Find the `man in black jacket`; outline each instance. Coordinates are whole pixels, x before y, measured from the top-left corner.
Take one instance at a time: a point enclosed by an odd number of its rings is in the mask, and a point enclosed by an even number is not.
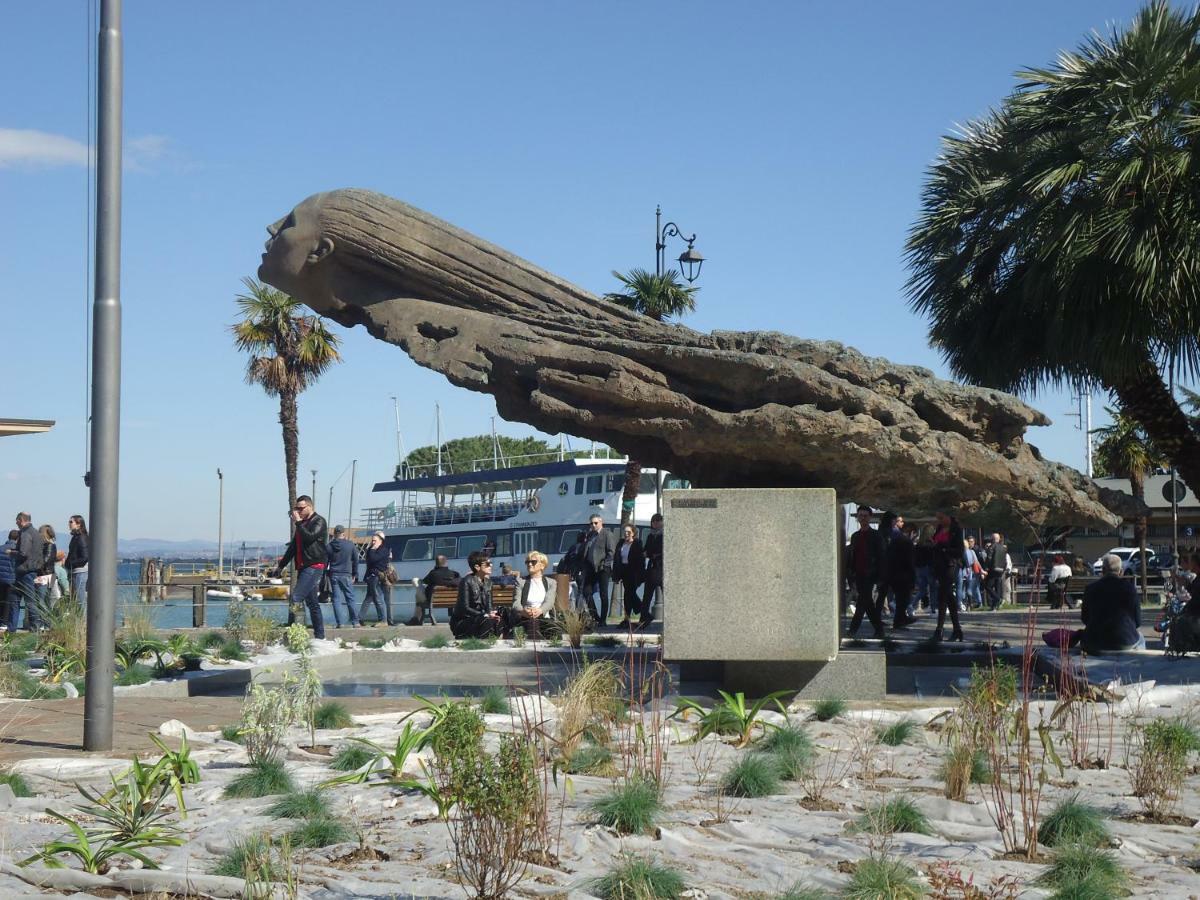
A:
[[[848,631],[850,638],[855,636],[865,613],[874,628],[874,638],[883,638],[884,634],[881,614],[875,598],[875,590],[883,572],[884,556],[884,540],[880,532],[870,526],[872,514],[871,508],[860,505],[855,513],[860,529],[852,535],[847,549],[846,570],[849,581],[854,585],[857,595],[855,610]]]
[[[308,607],[315,639],[325,638],[322,613],[318,596],[319,587],[327,565],[327,547],[328,529],[326,521],[315,512],[312,499],[307,495],[300,495],[289,515],[294,525],[293,536],[274,573],[274,577],[280,577],[284,568],[291,562],[297,571],[297,578],[289,606],[288,625],[295,621],[297,611],[302,603]]]
[[[417,591],[417,602],[413,617],[404,624],[411,626],[421,625],[427,612],[432,619],[431,605],[434,587],[447,587],[458,588],[460,581],[460,575],[448,567],[448,558],[444,555],[438,555],[435,559],[435,565],[422,580],[425,589]]]
[[[482,638],[499,634],[503,629],[504,623],[500,615],[493,609],[491,581],[492,562],[481,549],[473,552],[467,557],[471,573],[460,581],[457,602],[450,615],[450,627],[455,638],[477,637]]]
[[[664,520],[662,514],[656,513],[650,519],[650,530],[646,537],[643,548],[646,561],[646,570],[644,578],[641,619],[638,628],[645,628],[653,620],[658,601],[655,594],[662,595],[664,580],[663,546],[663,530]]]
[[[888,511],[881,519],[879,529],[885,540],[885,562],[880,594],[881,600],[890,593],[894,604],[894,629],[904,629],[917,620],[908,614],[908,609],[916,581],[915,566],[915,553],[912,541],[903,530],[903,518]]]
[[[583,550],[582,583],[582,592],[590,613],[597,624],[601,626],[606,624],[610,601],[609,597],[613,559],[616,548],[616,539],[612,532],[603,527],[603,520],[601,516],[594,514],[589,519],[589,533]],[[593,593],[598,586],[600,595],[600,612],[597,611],[593,598]]]
[[[30,513],[21,512],[16,515],[16,524],[19,534],[15,559],[15,596],[10,598],[12,603],[17,604],[24,600],[26,611],[24,626],[26,630],[35,630],[41,627],[37,606],[38,591],[35,582],[44,564],[44,542],[39,531],[33,528]]]
[[[1102,557],[1102,577],[1084,589],[1081,617],[1085,627],[1081,636],[1082,645],[1090,652],[1116,651],[1145,648],[1145,639],[1140,632],[1140,605],[1133,579],[1121,577],[1123,561],[1113,553]]]
[[[1007,566],[1007,560],[1008,552],[1002,536],[998,533],[994,533],[987,557],[984,590],[988,598],[989,608],[994,611],[998,609],[1002,603],[1003,589],[1003,582]]]

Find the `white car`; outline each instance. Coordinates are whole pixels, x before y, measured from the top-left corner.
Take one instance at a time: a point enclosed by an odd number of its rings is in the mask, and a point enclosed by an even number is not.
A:
[[[1098,576],[1102,574],[1102,564],[1103,556],[1112,554],[1122,558],[1122,575],[1131,575],[1135,564],[1140,556],[1140,548],[1134,547],[1117,547],[1109,550],[1092,564],[1092,573]],[[1156,557],[1152,550],[1146,549],[1148,569],[1153,569],[1156,564]]]

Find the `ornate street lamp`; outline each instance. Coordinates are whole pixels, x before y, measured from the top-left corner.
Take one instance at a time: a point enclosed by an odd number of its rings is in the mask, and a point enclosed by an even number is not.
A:
[[[662,226],[660,205],[656,209],[656,274],[662,276],[665,266],[665,258],[666,238],[671,237],[678,237],[687,242],[687,249],[678,257],[678,261],[681,275],[690,283],[694,282],[699,276],[704,259],[702,255],[694,249],[695,233],[686,238],[674,221]]]

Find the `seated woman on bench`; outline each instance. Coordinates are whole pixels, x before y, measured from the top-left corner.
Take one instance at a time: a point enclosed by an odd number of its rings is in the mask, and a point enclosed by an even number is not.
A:
[[[474,551],[467,558],[471,572],[459,582],[457,602],[450,614],[450,627],[455,638],[477,637],[482,638],[498,635],[505,630],[505,620],[498,611],[493,608],[491,577],[492,562],[484,551]]]
[[[544,574],[548,563],[548,556],[534,549],[526,555],[525,562],[528,575],[523,578],[518,576],[509,622],[511,628],[524,627],[530,637],[539,636],[541,620],[550,615],[555,608],[556,600],[556,581]]]

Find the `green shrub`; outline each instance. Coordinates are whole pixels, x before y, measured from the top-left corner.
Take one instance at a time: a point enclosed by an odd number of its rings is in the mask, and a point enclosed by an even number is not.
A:
[[[487,649],[494,645],[490,642],[482,639],[472,637],[463,639],[457,642],[458,649],[465,651],[474,651]]]
[[[1080,802],[1077,794],[1064,799],[1042,820],[1038,830],[1038,842],[1047,847],[1057,848],[1072,844],[1079,844],[1091,847],[1102,847],[1109,843],[1110,837],[1101,812],[1094,807]]]
[[[0,773],[0,784],[7,784],[15,797],[21,798],[35,796],[24,777],[17,773],[5,771]]]
[[[616,774],[612,752],[606,747],[594,744],[583,744],[571,755],[566,764],[565,771],[569,774],[610,777]]]
[[[1148,749],[1181,758],[1186,757],[1190,752],[1200,751],[1200,732],[1192,723],[1178,719],[1160,719],[1147,724],[1145,730],[1145,739]]]
[[[443,759],[459,756],[476,756],[486,727],[478,711],[468,702],[448,702],[439,708],[440,721],[433,734],[431,746],[436,756]]]
[[[756,798],[779,792],[781,777],[780,767],[774,754],[764,753],[750,753],[738,761],[725,775],[722,781],[722,788],[728,794],[739,797]]]
[[[382,637],[365,637],[358,640],[358,647],[365,649],[381,649],[389,640]]]
[[[485,714],[510,714],[510,707],[506,691],[501,687],[494,685],[486,688],[479,702],[479,710]]]
[[[844,889],[841,896],[847,900],[919,900],[925,896],[925,891],[914,870],[898,860],[885,857],[869,857],[858,863],[850,881]]]
[[[590,646],[605,648],[615,648],[625,643],[614,635],[592,635],[585,637],[583,643]]]
[[[153,679],[153,672],[149,667],[139,664],[134,664],[117,675],[115,679],[115,685],[126,686],[145,684]]]
[[[343,729],[353,727],[353,719],[348,709],[343,703],[333,700],[327,700],[319,705],[316,709],[314,717],[314,724],[317,729]]]
[[[221,659],[233,661],[245,661],[249,658],[239,641],[231,639],[225,641],[219,646],[215,652],[216,656]]]
[[[269,806],[265,811],[266,815],[276,818],[306,819],[319,818],[325,815],[329,805],[329,798],[323,791],[315,789],[304,791],[295,791],[287,794]]]
[[[254,798],[296,792],[296,786],[282,761],[275,759],[265,759],[251,765],[248,771],[236,777],[226,786],[223,795],[228,798]]]
[[[276,859],[274,849],[270,840],[260,835],[252,835],[234,843],[230,850],[218,859],[212,870],[212,874],[239,878],[244,878],[248,881],[279,881],[284,879],[285,875],[284,869]]]
[[[973,666],[971,677],[965,692],[964,701],[973,708],[993,706],[997,708],[1007,707],[1016,701],[1019,681],[1017,668],[1004,663],[997,663],[987,667]]]
[[[828,892],[820,888],[810,887],[797,883],[787,890],[780,894],[777,900],[832,900],[832,895]]]
[[[293,846],[305,848],[318,848],[353,840],[354,834],[346,824],[336,819],[323,817],[309,819],[299,825],[289,833],[290,839]]]
[[[600,823],[614,829],[623,834],[638,834],[650,832],[661,813],[661,802],[657,786],[648,780],[629,780],[607,795],[593,802],[591,808],[598,816]]]
[[[450,646],[450,639],[443,633],[436,633],[422,640],[420,646],[426,649],[442,649]]]
[[[827,697],[816,701],[813,706],[813,715],[818,721],[825,722],[839,717],[847,711],[848,705],[844,699],[837,697]]]
[[[877,834],[910,833],[929,835],[933,833],[927,817],[907,797],[897,796],[886,800],[870,809],[858,818],[854,826],[858,830]]]
[[[1127,895],[1128,876],[1113,855],[1097,848],[1078,845],[1068,845],[1056,850],[1049,869],[1036,879],[1036,883],[1058,892],[1054,895],[1084,897],[1090,896],[1118,897]]]
[[[361,745],[345,745],[337,752],[330,763],[331,768],[338,771],[353,771],[358,769],[375,759],[375,754]]]
[[[237,743],[242,743],[242,738],[239,725],[227,725],[222,727],[220,732],[222,739]]]
[[[902,745],[910,739],[917,727],[914,721],[908,719],[904,719],[885,727],[876,728],[876,737],[879,743],[894,747]]]
[[[221,631],[208,631],[198,640],[198,647],[203,650],[210,650],[221,647],[226,641],[226,637]]]
[[[588,891],[603,900],[673,900],[681,896],[686,887],[682,877],[676,870],[658,865],[645,858],[630,857],[625,859],[603,876],[588,884]]]

